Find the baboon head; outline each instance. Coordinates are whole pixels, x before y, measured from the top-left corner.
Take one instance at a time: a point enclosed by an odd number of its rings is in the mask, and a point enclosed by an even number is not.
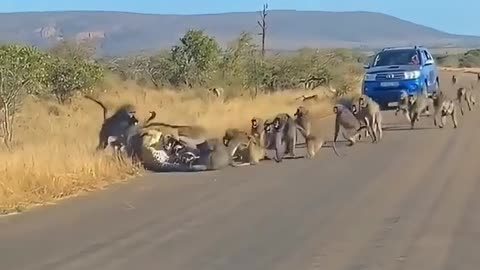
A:
[[[117,111],[109,118],[111,119],[119,122],[126,121],[130,127],[131,124],[132,125],[136,125],[140,122],[139,121],[136,117],[136,110],[134,106],[130,104],[125,104],[118,108]]]
[[[365,107],[367,106],[366,99],[367,99],[363,94],[359,99],[358,101],[359,105],[359,107]]]
[[[339,109],[340,105],[336,104],[338,105],[333,106],[333,113],[337,115],[339,115],[337,114],[341,111]]]
[[[269,133],[273,131],[273,122],[269,120],[265,120],[264,124],[264,128],[263,128],[266,133]]]
[[[277,130],[281,129],[282,128],[284,124],[284,120],[280,117],[276,116],[278,117],[275,117],[272,124],[274,129]]]
[[[251,133],[259,135],[265,128],[265,122],[267,122],[268,121],[264,121],[260,118],[255,117],[251,119]]]
[[[251,119],[251,126],[254,130],[255,129],[258,127],[258,119],[255,117]]]
[[[353,114],[357,114],[358,112],[357,107],[354,103],[353,105],[352,103],[351,110]]]
[[[449,109],[452,104],[452,102],[447,100],[443,101],[441,105],[441,109],[440,111],[442,116],[443,116],[447,115]]]
[[[408,102],[409,104],[413,104],[414,103],[416,99],[414,95],[409,95],[408,98]]]
[[[302,106],[299,106],[296,111],[294,115],[295,116],[299,118],[300,118],[308,114],[308,109]]]

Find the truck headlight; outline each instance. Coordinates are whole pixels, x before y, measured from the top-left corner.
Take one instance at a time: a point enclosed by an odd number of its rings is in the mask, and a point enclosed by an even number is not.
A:
[[[375,81],[376,77],[376,74],[368,74],[368,73],[364,75],[364,81]]]
[[[419,72],[421,71],[409,71],[404,73],[405,79],[415,79],[419,78],[421,73]]]

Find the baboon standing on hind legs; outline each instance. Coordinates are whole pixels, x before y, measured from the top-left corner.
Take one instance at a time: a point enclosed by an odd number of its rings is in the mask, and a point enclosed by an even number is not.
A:
[[[101,102],[89,96],[84,97],[91,100],[100,106],[103,110],[103,122],[99,134],[99,141],[96,149],[101,150],[105,149],[108,145],[110,137],[110,142],[113,137],[115,141],[124,141],[123,145],[128,136],[127,131],[133,126],[137,126],[139,122],[135,115],[136,113],[135,107],[131,104],[125,104],[116,110],[113,115],[107,118],[108,110],[105,105]],[[151,116],[146,121],[146,123],[154,119],[156,115],[155,112],[151,112]]]

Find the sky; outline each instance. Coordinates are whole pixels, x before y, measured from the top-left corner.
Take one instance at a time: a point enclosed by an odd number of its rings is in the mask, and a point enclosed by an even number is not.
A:
[[[480,0],[458,0],[454,1],[442,0],[272,0],[268,0],[269,9],[287,9],[333,11],[366,11],[381,12],[414,22],[452,33],[474,35],[480,35],[477,18],[480,8]],[[0,12],[41,11],[86,10],[99,10],[162,14],[197,14],[248,11],[254,11],[260,9],[265,1],[261,0],[151,0],[83,0],[79,1],[71,0],[1,0]]]

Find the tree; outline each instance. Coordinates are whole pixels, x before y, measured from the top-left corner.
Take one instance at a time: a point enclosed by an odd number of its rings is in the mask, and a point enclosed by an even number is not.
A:
[[[62,41],[48,51],[52,56],[48,79],[48,85],[51,92],[60,104],[70,102],[71,98],[78,92],[91,89],[97,82],[103,78],[103,69],[94,61],[95,47],[93,43],[86,41],[79,42],[73,41]]]
[[[258,81],[256,70],[256,64],[255,59],[258,58],[257,45],[254,43],[252,35],[249,33],[243,32],[237,39],[230,43],[224,54],[222,64],[220,67],[222,71],[222,77],[228,85],[240,85],[243,89],[248,88],[255,87]]]
[[[207,35],[202,30],[189,30],[180,40],[180,44],[173,47],[171,51],[171,57],[173,64],[173,78],[172,82],[176,85],[183,83],[190,87],[196,84],[204,84],[211,79],[212,72],[214,72],[219,60],[220,48],[215,39]]]
[[[2,45],[0,48],[0,104],[4,119],[2,126],[4,134],[4,142],[8,147],[13,139],[14,125],[15,115],[24,97],[30,93],[39,93],[47,79],[47,76],[49,56],[39,51],[35,48],[31,47],[15,45]]]
[[[49,87],[59,103],[62,104],[69,102],[74,95],[79,92],[91,89],[98,82],[103,78],[103,70],[99,65],[94,62],[88,62],[85,60],[78,57],[74,57],[70,59],[66,58],[57,57],[52,60],[48,78]]]
[[[261,17],[260,21],[257,21],[257,22],[261,29],[261,32],[258,34],[261,35],[261,53],[263,58],[265,55],[265,49],[266,31],[267,29],[266,20],[268,5],[269,4],[264,4],[261,13]]]

